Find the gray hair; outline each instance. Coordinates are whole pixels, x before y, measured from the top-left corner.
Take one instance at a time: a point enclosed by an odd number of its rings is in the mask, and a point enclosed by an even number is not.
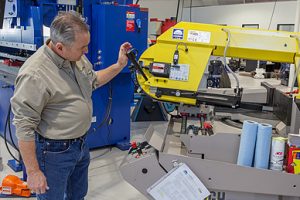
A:
[[[70,46],[75,40],[76,33],[88,32],[89,31],[89,27],[86,22],[86,20],[77,12],[73,11],[69,11],[67,12],[59,12],[59,13],[55,18],[51,24],[50,29],[50,35],[51,41],[55,44],[59,42],[64,43],[62,44],[66,45]]]

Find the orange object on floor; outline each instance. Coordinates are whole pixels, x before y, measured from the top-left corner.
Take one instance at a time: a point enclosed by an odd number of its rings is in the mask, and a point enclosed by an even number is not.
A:
[[[6,195],[14,195],[24,197],[29,197],[31,196],[31,192],[27,185],[27,183],[23,181],[18,177],[14,175],[9,175],[5,177],[2,182],[2,186],[0,188],[0,193]]]

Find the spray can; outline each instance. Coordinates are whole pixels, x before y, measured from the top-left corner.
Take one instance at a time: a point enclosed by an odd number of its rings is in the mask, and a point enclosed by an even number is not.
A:
[[[282,171],[283,169],[283,163],[284,159],[285,147],[286,138],[280,137],[274,137],[272,140],[271,156],[270,161],[270,169],[273,170]]]

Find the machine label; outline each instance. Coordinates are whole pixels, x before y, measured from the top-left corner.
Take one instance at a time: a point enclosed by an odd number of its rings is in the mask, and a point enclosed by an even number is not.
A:
[[[199,31],[193,30],[189,30],[188,33],[187,41],[193,42],[206,43],[210,43],[211,33],[209,32]]]
[[[135,19],[135,12],[127,11],[126,14],[126,18],[129,19]]]
[[[173,29],[173,31],[172,38],[175,39],[183,40],[184,34],[184,29]]]
[[[135,28],[135,24],[134,20],[126,20],[126,32],[134,32]]]
[[[158,73],[164,73],[165,67],[165,65],[161,63],[153,63],[153,66],[152,71]]]
[[[172,80],[183,81],[188,81],[189,75],[189,65],[187,64],[179,64],[175,66],[172,66],[170,72],[170,77],[168,77]]]
[[[2,189],[1,195],[2,194],[7,195],[11,195],[12,193],[12,188],[7,186],[3,186]]]

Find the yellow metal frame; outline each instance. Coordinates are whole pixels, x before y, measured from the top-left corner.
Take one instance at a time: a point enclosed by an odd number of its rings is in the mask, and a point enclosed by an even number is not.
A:
[[[137,75],[138,81],[144,91],[153,98],[164,101],[196,105],[195,99],[164,95],[159,98],[152,92],[150,91],[150,87],[164,88],[196,92],[200,83],[206,67],[209,61],[210,56],[224,56],[224,50],[228,42],[228,37],[230,37],[230,42],[227,50],[226,57],[230,57],[257,60],[261,60],[286,63],[292,63],[298,66],[300,57],[299,48],[299,43],[300,33],[277,31],[272,31],[257,29],[242,28],[230,26],[224,26],[185,22],[181,22],[167,31],[158,38],[157,43],[149,48],[141,55],[140,60],[146,66],[153,62],[161,62],[172,63],[174,52],[178,43],[185,43],[188,48],[188,52],[184,52],[185,48],[184,45],[178,45],[178,49],[180,54],[179,64],[189,64],[190,68],[189,81],[183,81],[171,80],[167,78],[157,77],[153,76],[147,69],[142,69],[149,79],[146,82],[141,75]],[[204,33],[209,39],[197,41],[191,41],[189,34],[194,31]],[[184,34],[182,39],[173,39],[173,29],[182,29]],[[300,75],[298,75],[298,82],[300,79]]]

